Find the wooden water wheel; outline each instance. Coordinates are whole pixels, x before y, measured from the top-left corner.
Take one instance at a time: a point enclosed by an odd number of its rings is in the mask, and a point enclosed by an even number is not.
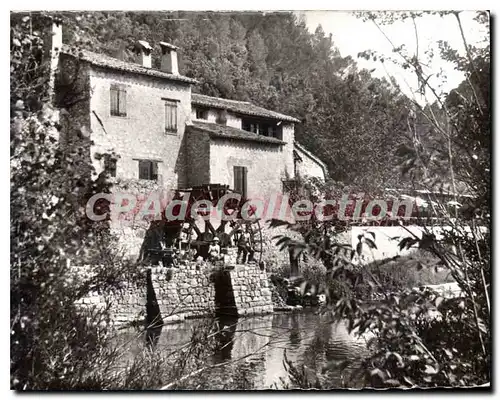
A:
[[[201,256],[206,260],[209,245],[216,236],[220,240],[221,249],[237,247],[238,236],[241,231],[249,233],[251,246],[254,253],[254,260],[260,263],[262,259],[263,241],[260,219],[253,215],[252,209],[248,213],[250,217],[246,219],[242,217],[242,208],[247,199],[236,200],[232,198],[226,202],[222,212],[230,218],[225,220],[220,213],[212,213],[204,211],[202,207],[195,211],[198,217],[193,218],[191,211],[194,204],[201,200],[207,200],[211,203],[213,208],[217,207],[220,199],[226,194],[235,193],[226,185],[212,184],[199,186],[183,190],[178,190],[174,199],[181,199],[186,192],[190,193],[187,212],[184,221],[167,221],[165,227],[165,234],[170,238],[166,241],[174,246],[184,254],[192,254],[196,257]]]

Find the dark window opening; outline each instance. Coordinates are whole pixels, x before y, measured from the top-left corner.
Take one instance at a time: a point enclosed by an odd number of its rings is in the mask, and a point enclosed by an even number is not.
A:
[[[281,135],[279,131],[279,127],[276,125],[272,125],[268,126],[268,136],[270,136],[276,138],[281,139]]]
[[[260,127],[259,123],[255,122],[249,122],[247,121],[243,123],[243,129],[250,132],[258,134],[260,133]]]
[[[234,167],[234,190],[242,195],[243,199],[247,197],[247,167],[235,166]]]
[[[196,119],[207,120],[208,120],[208,110],[197,108],[196,109]]]
[[[278,136],[278,128],[276,124],[269,123],[267,124],[262,124],[261,134],[265,136],[277,138]]]
[[[123,86],[117,85],[111,85],[110,90],[110,112],[112,116],[126,116],[126,90]]]
[[[145,160],[141,160],[140,162],[139,160],[139,179],[150,180],[155,180],[155,182],[158,178],[158,162],[154,161]]]
[[[177,109],[178,101],[174,100],[165,100],[165,131],[171,133],[177,133]]]
[[[258,123],[254,122],[255,121],[243,120],[242,122],[242,126],[243,130],[250,131],[248,132],[258,133]]]
[[[248,119],[242,119],[242,129],[251,132],[265,136],[270,137],[281,139],[280,127],[276,123],[270,122],[259,122],[254,120]]]
[[[283,139],[282,125],[280,124],[275,124],[277,125],[273,125],[273,137],[274,137],[280,140],[284,140]]]

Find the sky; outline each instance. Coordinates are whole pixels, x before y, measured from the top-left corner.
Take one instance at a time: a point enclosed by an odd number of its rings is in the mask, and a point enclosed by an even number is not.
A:
[[[354,58],[360,68],[375,69],[372,74],[378,77],[385,77],[389,74],[395,77],[402,90],[409,96],[417,87],[417,79],[415,74],[396,66],[389,62],[381,63],[358,58],[357,54],[365,50],[374,50],[381,54],[394,56],[391,44],[371,21],[365,22],[346,11],[319,11],[311,11],[297,12],[298,15],[304,15],[308,29],[313,32],[320,23],[326,34],[331,33],[335,45],[344,57],[349,55]],[[435,58],[438,54],[437,40],[446,40],[455,49],[464,54],[465,50],[456,19],[451,15],[443,17],[429,15],[416,19],[419,44],[419,59],[427,49],[434,49]],[[396,47],[404,43],[410,54],[414,54],[416,47],[416,38],[414,26],[410,18],[403,22],[380,26]],[[438,78],[432,77],[429,82],[438,86],[445,93],[454,88],[463,80],[463,74],[453,69],[453,65],[438,57],[430,64],[427,72],[435,73],[443,68],[446,78]],[[460,13],[465,35],[469,44],[480,44],[487,31],[473,19],[475,12],[471,11],[464,11]],[[415,98],[420,102],[425,99]],[[429,96],[427,100],[434,101]]]

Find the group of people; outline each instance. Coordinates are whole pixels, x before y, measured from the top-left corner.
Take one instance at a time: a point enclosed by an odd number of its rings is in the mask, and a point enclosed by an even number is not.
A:
[[[238,228],[235,233],[235,242],[237,246],[237,263],[245,264],[245,263],[254,261],[254,253],[255,253],[249,228],[247,226],[246,230],[241,229],[243,228]],[[223,256],[221,253],[220,239],[218,237],[214,237],[209,246],[208,253],[208,257],[209,261],[214,262],[223,260]]]
[[[224,254],[222,254],[221,241],[220,237],[214,236],[208,245],[208,252],[206,252],[206,246],[203,250],[199,247],[191,249],[192,253],[185,249],[180,248],[175,241],[172,246],[167,246],[165,238],[159,239],[159,248],[150,249],[146,252],[148,257],[155,260],[162,265],[170,267],[177,267],[180,259],[192,257],[195,259],[207,259],[213,263],[224,260]],[[233,240],[229,240],[222,245],[235,245],[237,248],[237,256],[236,263],[241,264],[245,264],[249,262],[255,262],[254,258],[255,250],[250,226],[245,226],[247,228],[237,227],[234,233]],[[177,240],[183,241],[184,236]]]

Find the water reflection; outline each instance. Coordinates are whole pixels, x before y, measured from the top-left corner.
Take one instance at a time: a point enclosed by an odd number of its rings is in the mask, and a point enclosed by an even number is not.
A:
[[[152,327],[147,329],[146,332],[145,339],[147,348],[151,350],[151,351],[155,350],[160,338],[162,330],[162,326],[158,326],[160,327]]]
[[[292,324],[292,328],[290,331],[290,344],[295,345],[299,345],[301,340],[300,335],[300,326],[297,314],[292,314],[291,316]]]
[[[306,365],[312,376],[323,371],[325,366],[331,361],[356,360],[366,351],[366,342],[348,334],[344,324],[332,324],[327,316],[316,315],[309,312],[288,314],[284,313],[250,318],[220,317],[217,322],[221,330],[216,336],[217,349],[209,361],[213,365],[223,363],[222,367],[208,370],[203,376],[207,383],[207,388],[212,389],[236,388],[241,389],[258,389],[281,388],[285,385],[291,385],[283,362],[285,349],[287,358],[293,363]],[[162,329],[148,330],[146,338],[151,349],[156,347],[156,351],[169,352],[188,343],[192,332],[207,322],[202,320],[189,320],[179,324],[165,325]],[[343,387],[343,380],[340,371],[328,370],[328,380],[333,387]]]
[[[218,344],[218,351],[215,353],[214,358],[215,363],[220,363],[232,359],[232,352],[234,340],[235,333],[237,328],[238,318],[236,317],[227,317],[225,318],[219,318],[218,322],[219,322],[220,331],[216,337]]]

